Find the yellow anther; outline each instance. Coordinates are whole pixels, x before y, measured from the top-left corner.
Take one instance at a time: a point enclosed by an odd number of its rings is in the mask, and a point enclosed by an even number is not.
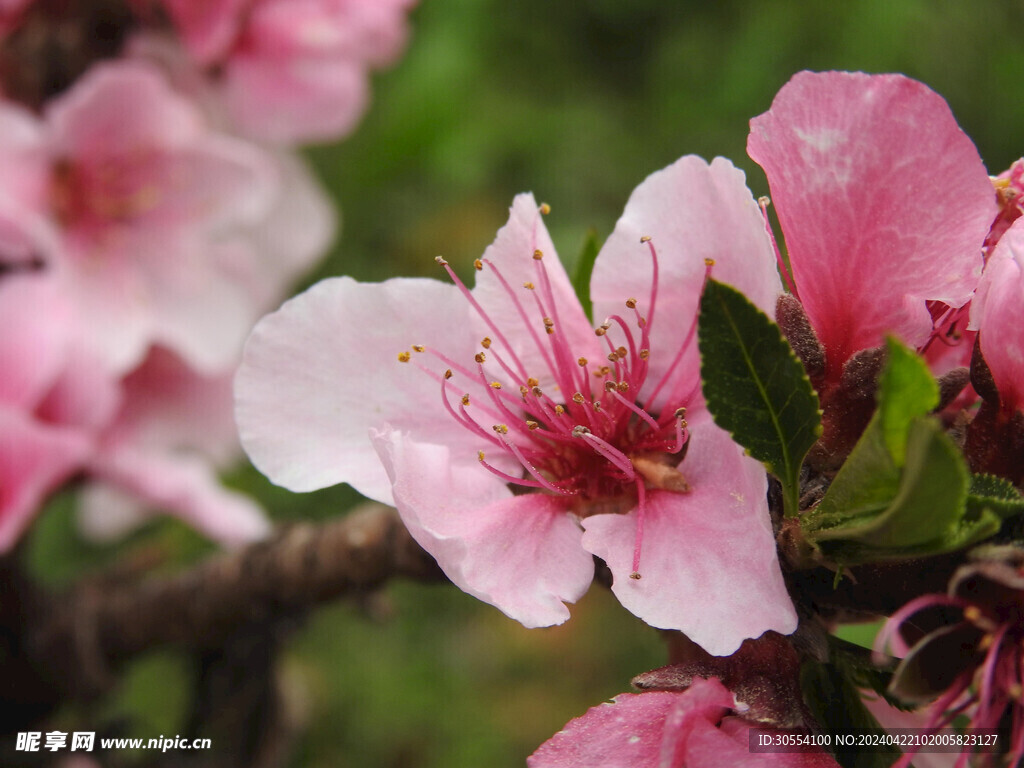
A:
[[[593,404],[593,408],[596,412],[600,412],[601,408],[601,402],[599,401],[594,401]]]
[[[539,423],[528,419],[525,423],[530,430],[535,430],[539,428]]]
[[[605,381],[604,386],[605,391],[610,392],[616,389],[617,386],[615,382],[611,381]]]
[[[489,337],[484,337],[481,341],[481,346],[485,349],[489,349],[491,345],[492,341]]]
[[[581,393],[577,392],[572,395],[572,400],[576,403],[581,405],[584,401],[584,397]]]
[[[441,255],[435,257],[435,262],[440,265],[445,267],[448,263]]]
[[[495,432],[503,435],[507,434],[509,430],[508,429],[507,425],[503,424],[499,424],[492,426]]]
[[[637,300],[634,298],[629,298],[626,302],[626,306],[631,309],[635,309],[637,305]]]
[[[533,290],[535,289],[535,285],[531,282],[523,282],[523,287],[529,290]]]
[[[483,264],[482,260],[478,259],[476,259],[473,263],[474,267],[477,271],[481,271],[483,268]]]
[[[501,383],[497,381],[492,381],[489,385],[492,389],[500,390],[502,387]]]
[[[981,652],[986,652],[992,645],[994,641],[994,636],[991,634],[984,634],[977,645],[977,650]]]
[[[645,243],[650,242],[651,238],[652,237],[644,235],[640,239],[640,243]]]
[[[542,390],[537,386],[533,386],[531,391],[534,396],[538,398],[542,397]]]
[[[645,360],[649,359],[650,353],[649,349],[639,349],[638,355],[640,359]]]
[[[612,352],[607,355],[607,359],[612,362],[617,362],[618,358],[616,352]]]
[[[540,260],[542,259],[544,255],[542,251],[540,249],[536,249],[533,253],[533,259],[536,260]]]
[[[601,337],[605,335],[607,331],[607,329],[603,327],[599,327],[594,330],[596,336]]]
[[[541,215],[547,215],[550,213],[551,209],[550,205],[546,203],[541,203],[539,208]]]
[[[405,363],[409,362],[411,358],[411,354],[407,351],[402,352],[398,353],[397,358],[399,362]]]
[[[588,360],[584,357],[580,357],[579,359],[578,357],[577,363],[580,367],[584,367],[588,364]]]
[[[712,267],[716,264],[715,259],[711,258],[705,258],[704,261],[706,266],[711,267]]]
[[[638,572],[634,572],[630,574],[630,578],[634,580],[639,580],[642,578],[640,573]]]
[[[474,358],[477,363],[481,364],[485,362],[486,358],[484,353],[480,352],[475,354]]]
[[[454,372],[450,369],[446,369],[445,374],[444,372],[444,377],[446,380],[452,378]]]
[[[566,412],[565,411],[564,407],[561,405],[556,405],[554,410],[555,410],[556,415],[562,415]]]
[[[628,354],[627,348],[621,346],[616,349],[616,354],[620,359],[624,359]]]
[[[543,317],[543,322],[546,327],[551,327],[554,325],[554,321],[549,317]]]
[[[522,396],[525,399],[529,391],[527,387],[522,385],[520,385],[519,389]]]
[[[532,388],[539,386],[539,380],[530,376],[527,380],[527,386]]]
[[[425,347],[422,345],[412,345],[412,350],[418,353],[421,353],[425,351]]]
[[[461,402],[463,406],[469,406],[470,404],[470,397],[468,394],[464,394],[461,399]]]
[[[485,455],[484,451],[478,451],[478,460],[480,461],[484,461],[485,459]]]
[[[626,381],[621,381],[616,384],[617,391],[622,392],[628,391],[629,387],[629,383]]]
[[[982,618],[982,613],[978,607],[972,605],[964,609],[964,618],[970,622],[975,623]]]
[[[554,327],[549,326],[545,328],[547,334],[552,336],[555,332],[555,331]]]
[[[685,407],[680,407],[676,409],[676,410],[674,415],[678,418],[684,418],[687,411]]]

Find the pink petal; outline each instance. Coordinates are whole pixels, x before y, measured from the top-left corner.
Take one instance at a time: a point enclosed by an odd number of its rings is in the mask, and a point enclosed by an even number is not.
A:
[[[215,540],[231,545],[243,544],[263,537],[270,532],[270,526],[262,510],[248,497],[228,489],[221,485],[207,462],[193,455],[148,452],[129,445],[105,450],[90,460],[89,471],[93,477],[137,498],[141,507],[173,514]],[[87,513],[93,515],[102,514],[100,510]]]
[[[690,446],[680,469],[692,488],[684,494],[656,490],[648,493],[638,580],[631,578],[637,520],[636,509],[625,515],[597,515],[584,519],[583,547],[606,561],[614,576],[613,591],[625,607],[653,627],[680,630],[712,655],[731,655],[746,638],[756,638],[769,629],[786,635],[796,629],[797,617],[781,576],[766,498],[767,483],[762,464],[746,456],[725,432],[709,421],[691,428]]]
[[[542,388],[550,387],[556,378],[541,351],[545,350],[553,362],[552,346],[559,343],[571,351],[571,362],[573,369],[577,358],[584,357],[591,361],[603,361],[608,352],[600,345],[556,253],[536,202],[530,193],[516,196],[511,208],[509,220],[483,254],[484,268],[477,272],[473,295],[499,330],[504,333],[516,356],[525,366],[527,375],[538,379]],[[492,336],[502,351],[506,347],[491,328],[474,316],[480,335]],[[553,319],[555,334],[549,337],[545,332],[544,317]],[[506,289],[489,263],[496,268],[513,293]],[[565,392],[553,398],[557,401],[567,399],[573,392]],[[524,283],[534,284],[534,290],[524,289]],[[541,261],[534,258],[536,250],[543,254]],[[538,309],[536,299],[540,299],[545,310]],[[519,306],[526,315],[529,323],[523,321]],[[545,290],[545,274],[551,291]],[[536,335],[531,337],[530,327]]]
[[[0,402],[26,409],[34,408],[58,376],[74,333],[74,316],[70,305],[59,291],[56,284],[45,275],[10,275],[0,279],[0,360]]]
[[[680,764],[686,768],[720,768],[724,763],[733,768],[839,768],[839,764],[826,752],[816,747],[807,747],[803,752],[784,752],[750,753],[749,748],[750,730],[760,726],[737,717],[726,717],[717,729],[699,723],[687,743],[684,761]]]
[[[55,490],[78,469],[90,449],[90,442],[82,432],[42,424],[20,412],[0,405],[0,552],[6,552],[14,545],[32,518],[39,510],[49,494]]]
[[[1000,395],[1001,407],[1010,412],[1024,407],[1024,307],[1024,218],[1019,218],[1007,231],[998,242],[987,264],[971,308],[971,327],[979,329],[982,353],[991,371]]]
[[[571,721],[527,759],[528,768],[683,768],[681,752],[694,729],[702,725],[713,727],[735,704],[733,697],[717,679],[698,679],[684,692],[654,692],[638,694],[621,694],[609,702],[590,709],[586,714]]]
[[[886,333],[895,333],[914,346],[926,340],[932,326],[923,301],[934,298],[957,308],[967,301],[977,282],[982,264],[980,249],[997,210],[991,182],[972,142],[958,127],[945,101],[924,85],[900,75],[806,72],[795,75],[776,97],[769,112],[752,120],[747,152],[766,170],[801,300],[830,358],[830,376],[837,376],[841,365],[853,352],[881,344]]]
[[[242,18],[242,12],[247,4],[246,0],[161,0],[167,10],[190,54],[203,64],[210,64],[226,52],[238,33]]]
[[[389,429],[376,433],[374,443],[393,483],[394,501],[410,533],[435,559],[451,580],[464,591],[492,605],[529,628],[563,623],[570,615],[564,602],[575,602],[585,593],[594,575],[593,558],[580,547],[581,531],[567,512],[566,500],[540,493],[514,496],[506,485],[477,463],[460,462],[447,447],[414,440],[404,433]]]
[[[259,322],[250,337],[236,381],[236,415],[243,446],[257,467],[273,481],[292,490],[307,491],[346,481],[365,495],[390,504],[391,485],[370,442],[369,430],[387,421],[402,426],[412,437],[461,447],[468,461],[476,461],[476,451],[485,445],[446,413],[441,397],[441,385],[417,367],[418,363],[443,373],[444,367],[429,354],[414,354],[413,363],[400,364],[396,356],[416,343],[439,349],[456,360],[472,361],[476,345],[467,332],[467,305],[455,287],[427,279],[394,279],[381,284],[360,284],[346,277],[322,281]]]
[[[650,373],[646,389],[653,389],[669,368],[686,333],[695,321],[706,272],[705,259],[714,259],[713,278],[736,286],[764,311],[774,316],[775,301],[781,289],[773,251],[758,207],[746,185],[744,173],[722,157],[709,164],[692,154],[649,176],[634,190],[618,223],[597,258],[590,284],[596,322],[616,313],[629,319],[624,303],[627,298],[636,297],[641,314],[649,315],[653,263],[648,246],[640,241],[641,236],[650,236],[657,251],[659,266],[658,298],[650,328],[651,338]],[[699,378],[698,350],[694,341],[674,375],[679,377],[674,389],[678,392],[690,392]]]

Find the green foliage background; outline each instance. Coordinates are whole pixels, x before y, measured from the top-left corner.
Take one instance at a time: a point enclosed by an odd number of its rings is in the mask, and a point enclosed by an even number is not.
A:
[[[375,280],[398,274],[438,274],[432,257],[441,253],[465,273],[504,222],[514,194],[530,190],[553,207],[547,223],[564,258],[573,259],[591,227],[604,239],[633,188],[647,175],[685,154],[725,155],[746,170],[755,195],[768,193],[763,175],[744,153],[749,118],[767,110],[776,91],[798,69],[858,69],[874,72],[898,71],[922,80],[944,96],[994,174],[1024,152],[1024,45],[1024,5],[1014,0],[863,0],[856,3],[626,0],[424,0],[413,16],[409,50],[395,68],[375,78],[372,108],[355,134],[337,145],[309,148],[309,158],[343,212],[342,233],[329,258],[306,282],[337,273]],[[464,768],[519,766],[539,743],[587,708],[628,688],[630,676],[664,663],[659,638],[601,589],[592,589],[563,628],[529,631],[453,588],[399,584],[368,604],[330,607],[311,618],[289,643],[282,675],[304,729],[294,767]],[[116,548],[87,547],[70,537],[71,515],[67,502],[52,505],[32,540],[32,555],[39,571],[55,582],[68,580],[140,546],[157,547],[173,562],[192,560],[208,548],[177,523],[158,522]],[[106,714],[136,736],[181,733],[188,699],[185,661],[165,654],[138,662]],[[358,498],[344,487],[298,497],[271,486],[250,468],[241,468],[230,482],[258,496],[276,519],[323,518],[344,513]]]

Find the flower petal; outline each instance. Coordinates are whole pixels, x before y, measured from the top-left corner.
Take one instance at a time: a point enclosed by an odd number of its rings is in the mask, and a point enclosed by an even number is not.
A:
[[[793,77],[778,94],[768,112],[752,120],[747,152],[765,169],[785,239],[798,292],[814,328],[828,350],[830,375],[838,376],[841,364],[854,352],[881,344],[886,333],[895,333],[912,345],[921,345],[932,328],[923,300],[936,299],[958,308],[968,300],[981,272],[981,246],[997,211],[993,188],[974,145],[959,128],[945,100],[924,85],[902,76],[803,72]]]
[[[529,628],[563,623],[570,615],[564,602],[575,602],[585,593],[594,576],[593,558],[580,547],[581,530],[567,513],[567,502],[554,496],[538,493],[513,496],[507,486],[477,463],[458,463],[447,447],[418,441],[396,430],[388,429],[375,433],[374,442],[392,480],[395,503],[410,533],[435,559],[452,581],[462,590],[494,606]]]
[[[700,725],[712,727],[736,704],[733,697],[717,679],[698,679],[684,692],[653,692],[637,694],[620,694],[611,701],[590,709],[586,714],[571,721],[528,758],[527,768],[656,768],[681,766],[681,751],[694,729]]]
[[[1024,218],[1020,218],[1002,236],[989,259],[971,307],[971,326],[980,330],[980,342],[983,355],[991,371],[999,393],[1001,407],[1011,412],[1024,407],[1024,294]]]
[[[625,299],[638,298],[641,314],[649,315],[653,263],[647,245],[639,241],[642,236],[650,236],[658,254],[659,276],[657,303],[650,328],[651,348],[648,388],[653,388],[667,371],[690,327],[695,323],[706,272],[705,259],[714,259],[713,278],[734,285],[763,310],[773,316],[776,298],[782,289],[772,247],[759,209],[745,183],[745,174],[722,157],[709,163],[692,154],[649,176],[634,190],[615,229],[597,257],[590,285],[595,320],[624,312]],[[700,376],[696,342],[692,343],[676,373],[679,379],[671,389],[683,393],[693,390]]]
[[[360,284],[348,277],[324,280],[260,321],[251,335],[236,381],[236,415],[243,446],[257,467],[273,481],[295,491],[308,491],[346,481],[369,498],[391,503],[390,482],[370,442],[367,432],[387,421],[401,425],[415,437],[460,447],[474,461],[482,442],[445,412],[439,384],[413,364],[400,364],[395,356],[415,343],[439,348],[456,360],[473,360],[474,346],[466,329],[466,303],[454,286],[427,279],[395,279],[379,284]],[[418,355],[413,360],[436,363],[426,355]]]
[[[637,517],[635,509],[624,515],[598,515],[584,519],[583,547],[606,561],[614,576],[613,591],[625,607],[653,627],[680,630],[714,656],[734,653],[744,639],[758,637],[769,629],[786,635],[795,630],[798,619],[782,579],[766,499],[767,481],[761,464],[743,455],[742,449],[710,421],[692,427],[690,446],[680,469],[692,488],[688,493],[649,491],[640,559],[640,579],[631,578]]]
[[[558,257],[532,194],[520,194],[514,199],[508,222],[498,233],[495,240],[485,251],[482,261],[493,264],[512,291],[514,298],[502,284],[494,270],[487,265],[479,272],[472,293],[499,330],[504,333],[516,356],[526,368],[525,375],[537,378],[542,388],[550,387],[555,381],[567,381],[572,377],[559,374],[554,349],[555,345],[572,352],[568,359],[575,375],[575,360],[581,356],[593,361],[602,360],[608,351],[602,351],[567,275]],[[477,317],[475,321],[482,335],[495,336],[494,330]],[[554,334],[548,335],[545,331],[544,317],[553,320]],[[517,303],[529,318],[527,327]],[[540,260],[533,257],[538,250],[544,255]],[[525,283],[534,284],[534,290],[523,288]],[[567,398],[573,392],[565,392],[557,400]],[[538,309],[537,298],[544,308]]]

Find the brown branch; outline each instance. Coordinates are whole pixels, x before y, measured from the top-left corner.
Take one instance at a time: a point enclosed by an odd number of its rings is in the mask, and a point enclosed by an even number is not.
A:
[[[410,537],[394,510],[375,505],[326,524],[303,523],[284,528],[270,539],[231,553],[217,555],[186,572],[139,581],[93,582],[81,584],[64,595],[45,597],[26,631],[25,650],[46,679],[67,696],[88,696],[106,689],[113,669],[138,654],[159,647],[177,647],[197,652],[218,648],[246,627],[292,620],[317,604],[378,588],[394,576],[426,581],[441,581],[445,577],[431,557]]]

